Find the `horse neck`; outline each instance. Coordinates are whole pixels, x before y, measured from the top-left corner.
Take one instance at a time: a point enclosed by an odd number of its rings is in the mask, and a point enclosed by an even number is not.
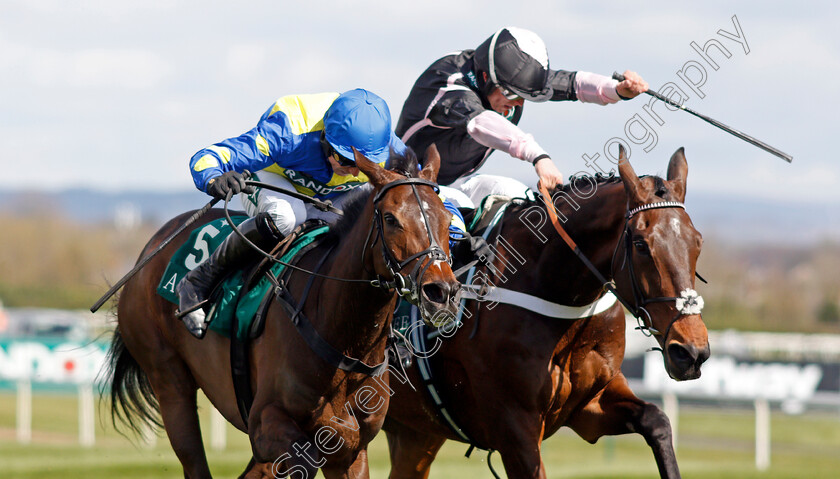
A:
[[[375,278],[374,268],[368,259],[379,252],[377,243],[374,250],[362,255],[363,247],[373,220],[373,204],[368,204],[356,223],[340,241],[339,246],[333,251],[329,266],[324,273],[330,276],[355,280],[365,282],[345,282],[330,280],[325,280],[321,289],[318,305],[320,320],[324,325],[321,330],[333,346],[357,357],[372,351],[374,344],[385,340],[387,320],[393,313],[393,292],[372,287],[369,282]]]
[[[538,235],[523,226],[517,219],[513,218],[511,230],[518,232],[512,245],[523,244],[525,263],[523,267],[522,287],[529,288],[538,296],[561,304],[572,305],[583,305],[594,301],[603,291],[602,285],[595,276],[575,254],[558,233],[550,221],[546,221],[539,230],[547,242],[543,244]],[[626,195],[621,182],[598,185],[598,191],[590,198],[576,201],[580,208],[576,210],[565,201],[557,201],[558,210],[568,219],[561,225],[583,253],[605,278],[610,279],[610,268],[612,257],[623,230],[626,208]]]

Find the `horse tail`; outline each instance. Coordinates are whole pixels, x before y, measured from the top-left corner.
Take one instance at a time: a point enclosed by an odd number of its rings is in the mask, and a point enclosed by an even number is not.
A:
[[[111,422],[118,431],[118,421],[141,436],[144,432],[142,426],[154,428],[163,428],[159,413],[159,404],[147,376],[125,345],[122,339],[119,327],[116,327],[106,361],[108,374],[112,378],[110,391],[111,401]]]

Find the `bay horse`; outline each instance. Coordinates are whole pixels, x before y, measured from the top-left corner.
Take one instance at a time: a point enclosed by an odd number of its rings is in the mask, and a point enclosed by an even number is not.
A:
[[[199,387],[227,420],[250,437],[255,464],[246,477],[313,477],[319,468],[327,478],[368,477],[366,446],[382,426],[389,396],[380,392],[388,387],[388,374],[376,376],[338,369],[311,348],[275,297],[268,307],[263,334],[252,341],[249,356],[253,401],[246,424],[237,407],[231,371],[230,339],[211,331],[201,341],[193,337],[175,316],[175,306],[157,294],[155,289],[171,256],[187,238],[189,230],[179,236],[126,284],[117,304],[118,323],[110,350],[112,419],[121,419],[136,430],[142,422],[160,425],[157,412],[187,478],[210,478],[196,410],[196,395]],[[372,194],[358,198],[354,214],[348,210],[331,231],[335,241],[325,241],[307,253],[296,265],[304,270],[320,270],[321,277],[295,272],[285,287],[298,299],[316,334],[346,360],[355,358],[367,365],[386,365],[386,344],[397,295],[393,288],[370,287],[400,280],[403,294],[412,293],[427,317],[435,313],[455,311],[453,297],[460,287],[447,260],[449,254],[448,229],[451,217],[436,192],[435,182],[439,166],[438,151],[430,146],[425,166],[419,171],[415,154],[409,151],[402,157],[392,155],[388,171],[356,152],[355,162],[373,186]],[[143,254],[152,250],[190,215],[186,213],[169,221],[150,239]],[[223,215],[216,208],[201,219],[208,222]]]
[[[540,453],[541,441],[566,425],[591,444],[603,436],[639,432],[652,449],[661,477],[680,478],[672,443],[670,423],[659,407],[635,397],[620,369],[625,349],[625,315],[619,303],[594,316],[571,320],[548,317],[512,304],[468,301],[462,327],[444,341],[435,340],[435,349],[429,360],[445,409],[465,436],[460,436],[446,421],[421,385],[415,391],[404,378],[390,381],[395,391],[385,423],[391,459],[391,478],[426,478],[439,447],[449,438],[500,453],[508,478],[546,478]],[[682,205],[686,189],[687,164],[682,147],[670,159],[666,181],[658,177],[637,177],[621,148],[618,178],[585,178],[555,191],[553,202],[559,216],[567,219],[563,227],[603,276],[614,281],[616,291],[643,319],[642,327],[655,336],[663,352],[664,366],[672,378],[680,380],[696,379],[709,353],[708,335],[698,309],[684,311],[678,303],[683,291],[694,288],[695,266],[703,242]],[[493,284],[561,305],[586,306],[604,295],[604,287],[554,230],[542,200],[510,205],[503,215],[500,235],[507,247],[498,242],[492,272],[484,269]],[[409,383],[423,385],[416,359],[408,372]],[[495,271],[502,272],[508,280],[502,285]]]

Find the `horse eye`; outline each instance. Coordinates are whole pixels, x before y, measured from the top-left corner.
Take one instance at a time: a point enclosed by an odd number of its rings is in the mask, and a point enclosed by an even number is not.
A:
[[[399,226],[399,222],[394,215],[390,213],[386,213],[384,216],[384,220],[387,225],[392,226]]]
[[[637,238],[638,239],[634,239],[633,244],[637,251],[642,254],[649,255],[650,255],[650,250],[647,244],[643,239]]]

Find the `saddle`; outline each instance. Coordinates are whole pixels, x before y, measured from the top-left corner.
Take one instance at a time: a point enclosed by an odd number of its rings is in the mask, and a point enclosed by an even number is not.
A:
[[[252,339],[262,334],[264,315],[260,313],[268,303],[268,299],[275,286],[284,282],[283,277],[289,274],[289,268],[282,264],[272,262],[266,258],[261,258],[222,279],[210,295],[211,305],[207,315],[210,329],[229,338]],[[233,231],[223,217],[197,228],[171,258],[157,289],[158,295],[177,305],[178,299],[175,290],[178,283],[201,256],[201,249],[206,248],[205,254],[209,255]],[[271,251],[281,262],[294,265],[308,251],[317,246],[322,235],[328,231],[326,223],[320,220],[309,220],[298,227]],[[233,216],[232,221],[237,225],[245,220],[247,216]]]
[[[468,232],[473,235],[479,235],[483,233],[487,227],[491,225],[496,214],[500,208],[506,204],[517,201],[518,200],[508,196],[498,195],[489,195],[482,200],[478,208],[468,210],[469,220],[466,214],[464,217],[465,224],[468,224]]]
[[[451,331],[442,331],[453,326],[434,328],[425,324],[417,307],[400,300],[393,321],[393,327],[397,337],[394,347],[399,363],[404,367],[410,367],[412,362],[416,359],[421,380],[441,419],[461,440],[471,444],[465,456],[469,457],[475,447],[479,447],[457,423],[454,417],[447,408],[448,398],[438,386],[433,366],[429,359],[434,349],[435,342],[450,336]],[[462,282],[468,271],[474,269],[477,262],[488,263],[492,261],[493,251],[488,244],[501,230],[502,209],[512,203],[518,203],[523,200],[497,195],[491,195],[483,199],[479,208],[462,210],[462,215],[468,227],[468,236],[453,249],[453,268]],[[460,313],[456,319],[456,327],[460,327]]]
[[[338,369],[373,376],[381,375],[388,369],[389,354],[381,364],[372,366],[346,355],[332,347],[318,332],[303,312],[303,306],[317,273],[327,259],[335,244],[330,245],[310,273],[301,298],[294,298],[285,286],[297,263],[304,255],[330,237],[328,224],[321,220],[311,220],[303,223],[275,247],[271,253],[272,259],[266,258],[223,279],[211,295],[212,306],[208,314],[210,328],[229,338],[232,378],[237,405],[244,423],[248,424],[248,416],[253,400],[250,379],[248,352],[251,341],[262,334],[270,304],[275,301],[284,309],[300,335],[314,352]],[[191,261],[185,259],[190,255],[180,250],[186,248],[193,249],[197,243],[193,236],[176,252],[169,266],[186,270]],[[159,293],[177,305],[177,297],[173,294],[168,297],[170,283],[176,284],[177,273],[164,274],[158,289]],[[213,243],[216,248],[226,236],[220,234],[218,229],[226,225],[210,223],[201,227],[198,232],[213,229],[219,237]],[[206,241],[203,250],[207,254]]]
[[[217,289],[221,289],[221,294],[227,294],[238,286],[242,292],[238,297],[231,301],[235,307],[235,316],[232,321],[220,321],[217,332],[241,340],[245,338],[253,339],[261,335],[263,331],[267,308],[273,295],[281,294],[293,270],[286,265],[295,266],[306,253],[320,244],[329,227],[323,220],[307,220],[293,231],[271,251],[271,255],[282,263],[272,261],[264,257],[256,264],[243,270],[238,277],[235,273],[231,279],[222,283]],[[209,326],[213,330],[213,321]],[[226,323],[232,323],[228,328]]]

